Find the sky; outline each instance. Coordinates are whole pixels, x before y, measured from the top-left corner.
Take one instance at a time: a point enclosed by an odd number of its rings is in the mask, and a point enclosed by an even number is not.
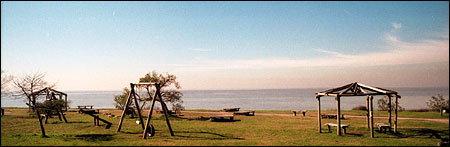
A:
[[[384,87],[440,87],[449,85],[449,2],[203,2],[124,2],[9,2],[1,1],[1,69],[17,77],[36,72],[46,73],[45,81],[56,84],[57,89],[66,91],[79,90],[120,90],[152,71],[176,75],[183,90],[242,89],[321,88],[328,88],[340,86],[357,81],[371,86]]]

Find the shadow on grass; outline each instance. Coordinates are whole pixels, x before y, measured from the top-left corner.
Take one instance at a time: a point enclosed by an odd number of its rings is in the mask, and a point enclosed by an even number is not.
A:
[[[143,131],[137,132],[131,132],[127,131],[122,133],[129,134],[143,134]]]
[[[82,134],[80,135],[72,135],[64,137],[64,140],[68,141],[69,140],[74,140],[72,139],[87,141],[91,142],[104,141],[109,141],[114,139],[113,135],[109,134]]]
[[[169,115],[169,119],[177,120],[181,120],[196,121],[208,121],[211,119],[208,117],[204,117],[188,118],[182,117],[174,115]],[[211,121],[214,122],[237,122],[242,120],[217,120],[215,121]],[[154,119],[161,120],[166,119],[163,117],[165,116],[161,116]]]
[[[404,129],[400,130],[403,132],[399,132],[396,134],[400,137],[405,138],[411,137],[428,136],[428,138],[432,138],[434,137],[438,139],[442,139],[441,135],[448,136],[449,136],[449,130],[438,130],[428,129],[410,128],[412,129],[406,128],[408,129]],[[404,132],[406,133],[401,133]]]
[[[68,122],[69,124],[74,123],[90,123],[92,122],[82,121],[70,121]]]
[[[346,132],[345,135],[342,131],[342,135],[355,136],[359,136],[357,137],[363,136],[363,133],[351,132]],[[326,131],[322,131],[322,133],[336,134],[336,132],[330,131],[331,132]]]
[[[231,135],[224,135],[216,133],[201,131],[196,131],[198,132],[192,131],[176,131],[174,132],[176,137],[180,137],[183,138],[187,140],[229,140],[233,139],[238,140],[244,140],[244,138],[241,138],[235,137]],[[191,135],[178,135],[180,134],[193,134]],[[178,138],[173,138],[176,139],[180,139]],[[209,136],[204,136],[207,135]]]
[[[443,141],[447,141],[450,139],[441,137],[444,136],[449,136],[449,130],[437,130],[422,128],[404,128],[398,131],[396,135],[394,132],[386,132],[386,134],[396,136],[399,138],[408,138],[423,137],[440,139]],[[379,137],[382,138],[389,138],[387,137]]]
[[[363,134],[357,133],[352,133],[346,132],[345,136],[346,135],[357,136],[359,137],[364,135]]]

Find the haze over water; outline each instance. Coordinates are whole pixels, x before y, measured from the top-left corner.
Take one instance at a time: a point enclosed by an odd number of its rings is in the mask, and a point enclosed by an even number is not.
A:
[[[270,89],[248,90],[182,90],[183,94],[182,100],[184,101],[183,105],[187,109],[221,109],[229,107],[239,107],[243,110],[313,110],[317,109],[317,102],[314,97],[315,92],[321,91],[326,89],[310,88],[312,89]],[[436,88],[387,88],[396,91],[403,97],[399,101],[400,105],[408,110],[413,109],[427,108],[426,102],[428,102],[432,95],[442,94],[446,100],[449,96],[449,87],[438,87]],[[68,98],[71,102],[70,107],[74,108],[79,105],[94,105],[94,108],[114,108],[113,101],[114,95],[121,94],[121,91],[67,91]],[[346,110],[350,110],[354,107],[366,104],[365,97],[342,97],[341,109]],[[26,107],[25,103],[22,99],[18,100],[10,96],[1,96],[1,107]],[[333,97],[322,97],[321,104],[323,109],[336,109],[336,103]],[[374,96],[374,102],[375,108],[377,108],[376,101],[383,96]]]

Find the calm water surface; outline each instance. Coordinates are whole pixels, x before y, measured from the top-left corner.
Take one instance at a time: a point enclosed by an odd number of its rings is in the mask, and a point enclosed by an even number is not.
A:
[[[317,109],[317,102],[314,97],[314,93],[328,88],[322,88],[320,89],[279,89],[257,90],[181,90],[184,95],[182,98],[185,109],[220,109],[228,107],[239,107],[243,110],[292,110],[296,109],[301,110],[310,110]],[[448,100],[449,92],[449,87],[439,87],[437,88],[387,88],[398,92],[402,97],[399,101],[400,105],[407,109],[418,109],[427,107],[426,103],[432,95],[442,94]],[[113,101],[114,95],[121,94],[121,91],[66,91],[68,98],[71,102],[70,107],[75,107],[78,105],[94,105],[95,108],[114,108]],[[341,109],[345,110],[349,110],[359,105],[366,105],[365,97],[342,97]],[[3,95],[1,98],[1,107],[26,107],[25,102],[21,99],[17,99],[9,95]],[[336,103],[333,97],[322,97],[321,102],[323,109],[336,109]],[[374,96],[374,104],[376,109],[376,101],[384,96]]]

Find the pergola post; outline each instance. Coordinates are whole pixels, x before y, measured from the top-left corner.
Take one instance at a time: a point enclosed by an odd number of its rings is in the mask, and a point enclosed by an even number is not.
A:
[[[338,95],[336,96],[337,106],[337,126],[338,124],[337,129],[337,135],[341,135],[341,127],[340,112],[340,96]]]
[[[367,96],[366,101],[366,110],[367,114],[366,112],[367,126],[369,130],[370,128],[370,120],[369,115],[370,117],[369,112],[370,114],[369,109],[370,109],[369,106],[369,97],[371,96]]]
[[[394,128],[394,133],[397,133],[397,128],[398,118],[397,120],[398,113],[397,115],[398,107],[398,95],[395,95],[395,113]]]
[[[388,110],[389,116],[388,120],[389,124],[389,127],[392,127],[392,123],[391,116],[392,118],[391,114],[392,108],[391,104],[392,106],[391,100],[391,96],[390,95],[386,96],[388,97],[388,105],[389,109]]]
[[[370,124],[371,138],[374,138],[374,134],[373,123],[373,96],[371,96],[369,97],[370,109]]]
[[[67,111],[68,110],[68,106],[67,95],[64,95],[65,99],[65,110]]]
[[[318,101],[318,125],[319,133],[321,133],[321,109],[320,100],[320,96],[316,96],[316,98]]]

